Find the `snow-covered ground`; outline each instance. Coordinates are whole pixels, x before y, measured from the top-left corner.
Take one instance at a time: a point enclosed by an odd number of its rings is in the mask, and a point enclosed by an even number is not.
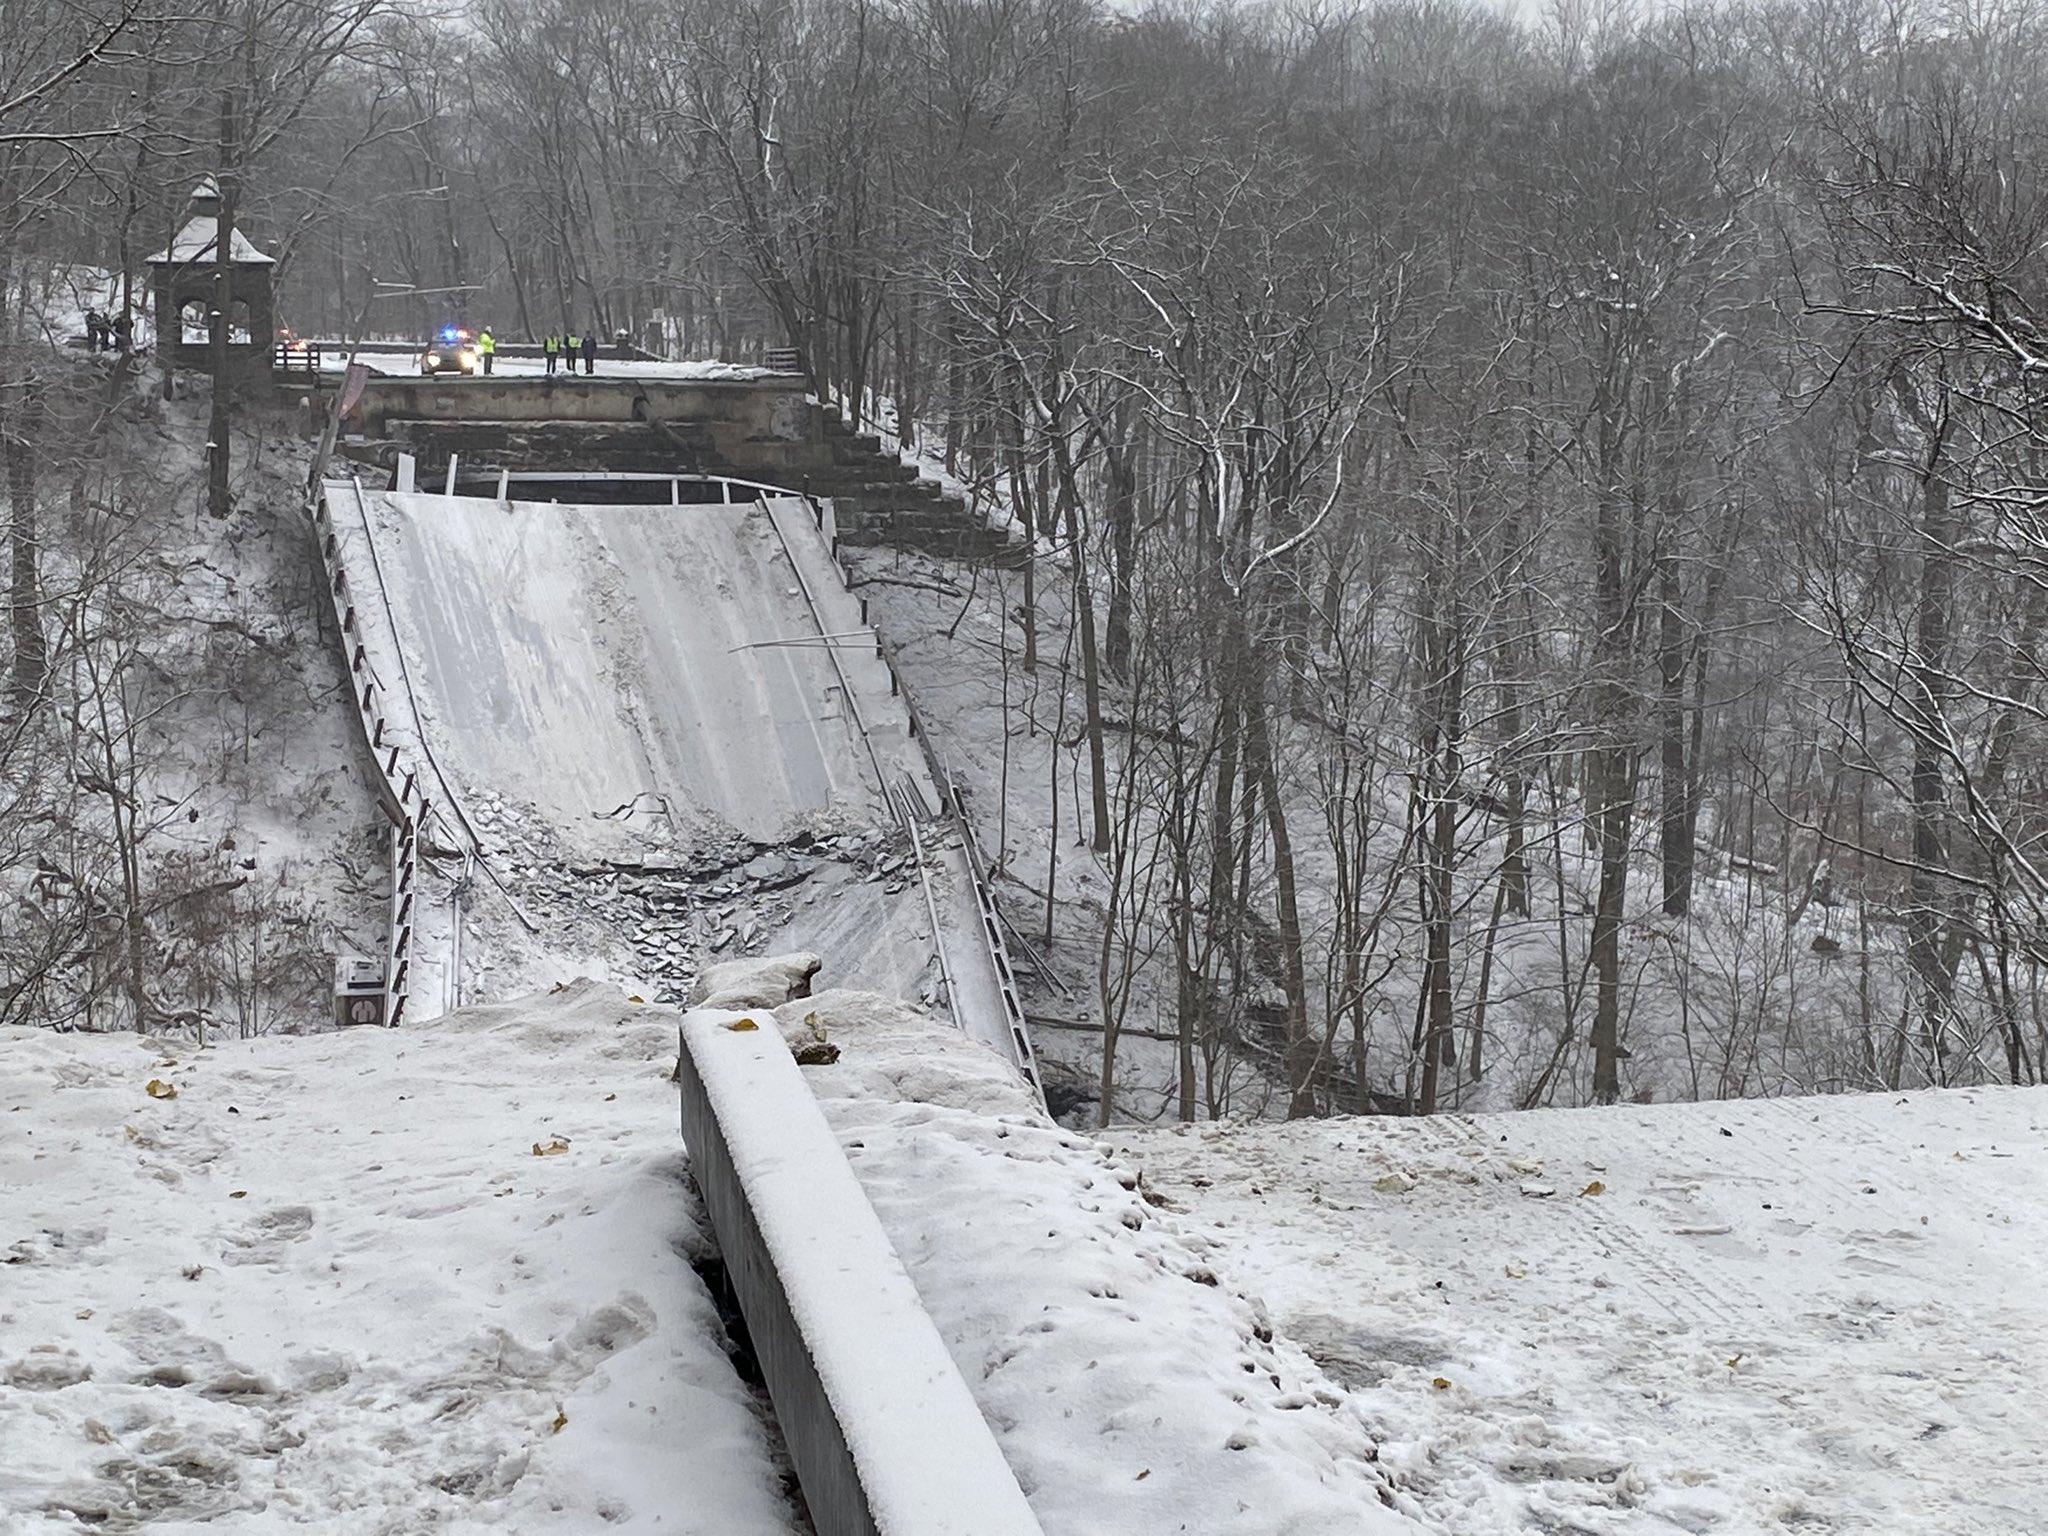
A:
[[[2036,1536],[2047,1529],[2048,1295],[2038,1283],[2048,1162],[2048,1093],[2020,1090],[1137,1132],[1098,1141],[1051,1125],[1002,1062],[939,1022],[877,999],[830,991],[781,1009],[788,1030],[823,1030],[842,1057],[806,1074],[1050,1536],[1193,1532],[1843,1532]],[[711,1302],[688,1264],[706,1250],[666,1080],[676,1015],[587,983],[411,1028],[192,1046],[126,1035],[5,1034],[0,1157],[0,1529],[445,1530],[782,1532],[790,1528],[768,1434],[724,1354]]]
[[[731,1536],[793,1529],[759,1409],[734,1373],[711,1299],[690,1264],[708,1250],[679,1135],[671,1082],[676,1016],[585,982],[520,1004],[480,1008],[413,1029],[235,1041],[205,1049],[136,1036],[0,1031],[0,1531],[77,1530],[408,1532],[421,1530],[588,1533],[614,1527]]]
[[[1189,1241],[1185,1224],[1149,1203],[1134,1173],[1093,1140],[1053,1125],[1017,1076],[988,1049],[908,1010],[865,995],[828,991],[778,1010],[787,1035],[821,1033],[841,1051],[835,1064],[805,1069],[850,1162],[1049,1536],[1164,1536],[1184,1532],[1389,1536],[1418,1529],[1393,1508],[1364,1418],[1339,1385],[1273,1329],[1265,1309]]]
[[[1979,1090],[1415,1119],[1373,1119],[1123,1133],[1111,1141],[1179,1215],[1185,1241],[1208,1265],[1266,1299],[1276,1327],[1345,1383],[1379,1440],[1379,1463],[1435,1525],[1455,1533],[1855,1532],[1881,1536],[2035,1536],[2048,1531],[2048,1290],[2040,1279],[2048,1232],[2048,1089]]]

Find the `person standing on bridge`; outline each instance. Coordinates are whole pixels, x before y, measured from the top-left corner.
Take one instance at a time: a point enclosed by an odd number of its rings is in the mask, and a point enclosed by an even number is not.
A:
[[[543,346],[545,363],[545,372],[547,376],[555,375],[558,368],[561,340],[558,334],[551,331],[544,338]]]
[[[478,339],[478,347],[480,355],[483,375],[488,376],[492,375],[496,342],[492,330],[488,325],[481,329]]]
[[[596,334],[594,330],[585,334],[581,339],[581,352],[584,364],[584,371],[587,376],[594,374],[594,370],[598,344]]]
[[[565,371],[572,376],[575,372],[577,355],[580,344],[579,338],[575,332],[567,332],[564,337],[563,348]]]

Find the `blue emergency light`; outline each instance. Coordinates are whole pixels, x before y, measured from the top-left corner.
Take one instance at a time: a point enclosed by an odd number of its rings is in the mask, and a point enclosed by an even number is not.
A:
[[[456,332],[454,328],[444,328],[440,335],[440,339],[444,342],[452,342],[456,340]]]

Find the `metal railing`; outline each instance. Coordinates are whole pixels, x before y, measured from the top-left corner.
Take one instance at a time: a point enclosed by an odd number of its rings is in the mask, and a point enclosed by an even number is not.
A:
[[[392,827],[390,842],[390,883],[384,957],[384,1024],[394,1027],[402,1021],[410,989],[420,836],[433,808],[415,768],[403,764],[401,749],[391,737],[385,690],[369,658],[353,588],[348,577],[332,509],[324,483],[312,495],[311,514],[331,604],[352,683],[353,717],[375,774],[374,789]],[[359,484],[354,487],[367,538],[368,525]]]
[[[912,737],[917,743],[947,819],[962,838],[963,850],[977,911],[977,926],[995,976],[1005,1015],[1005,1028],[1014,1064],[1022,1071],[1043,1103],[1044,1093],[1033,1046],[1012,969],[992,888],[959,793],[894,662],[876,638],[876,653],[889,673],[892,692],[902,701]],[[851,592],[850,576],[838,556],[837,543],[829,527],[829,507],[818,498],[802,492],[844,591]],[[833,662],[884,795],[907,824],[910,814],[889,791],[848,682],[835,654]],[[799,585],[821,634],[827,626],[800,569],[796,569]],[[934,945],[944,952],[938,941],[936,905],[925,877],[925,894],[934,927]],[[867,623],[867,602],[860,600],[862,623]],[[924,879],[921,842],[917,865]]]
[[[295,343],[279,341],[273,349],[271,365],[273,377],[280,382],[299,380],[317,381],[321,373],[323,357],[321,345],[315,343]]]

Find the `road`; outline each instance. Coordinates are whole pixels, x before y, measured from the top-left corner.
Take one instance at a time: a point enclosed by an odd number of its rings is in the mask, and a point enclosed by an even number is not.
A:
[[[374,499],[381,560],[417,689],[443,752],[459,760],[470,781],[543,811],[575,855],[649,860],[730,830],[755,842],[780,842],[806,824],[881,820],[884,806],[827,651],[816,644],[813,622],[764,510],[751,504],[657,507],[504,504],[478,498],[394,494]]]

